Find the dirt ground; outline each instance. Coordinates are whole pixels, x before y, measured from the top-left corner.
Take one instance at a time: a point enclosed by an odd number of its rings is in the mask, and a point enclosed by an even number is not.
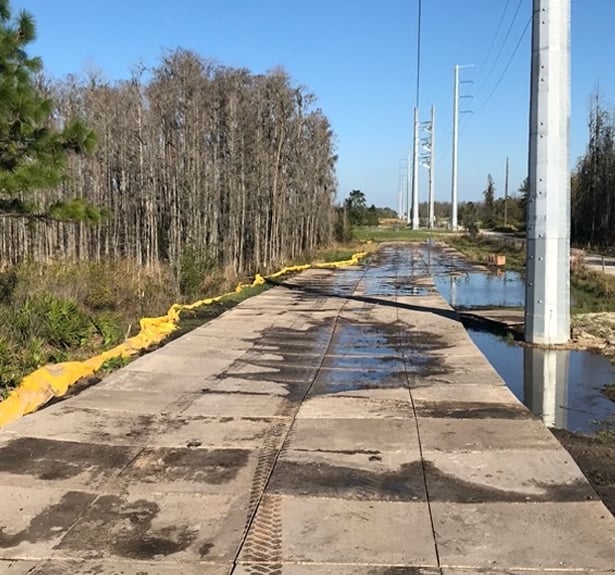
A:
[[[615,312],[601,312],[597,313],[576,314],[572,316],[572,347],[579,349],[585,349],[597,352],[615,361]]]
[[[575,434],[562,430],[553,430],[554,434],[574,459],[590,482],[595,491],[614,516],[615,514],[615,434],[611,433],[595,437],[589,437]]]

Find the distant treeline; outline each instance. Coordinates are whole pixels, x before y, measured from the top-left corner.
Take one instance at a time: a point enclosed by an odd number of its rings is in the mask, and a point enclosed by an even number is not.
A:
[[[129,81],[111,83],[92,77],[82,81],[72,77],[43,86],[57,104],[53,120],[60,126],[77,115],[97,134],[98,144],[92,155],[74,155],[69,159],[68,176],[60,189],[37,191],[30,199],[44,206],[65,198],[81,197],[87,202],[107,210],[108,216],[96,224],[52,222],[30,218],[0,217],[0,257],[10,264],[30,258],[40,262],[57,256],[73,259],[130,259],[143,266],[167,261],[180,276],[183,261],[189,260],[223,267],[236,274],[270,267],[329,242],[333,231],[332,208],[335,190],[333,135],[327,118],[314,105],[314,97],[301,86],[293,84],[286,73],[278,69],[262,75],[213,64],[188,51],[176,50],[163,57],[159,66],[148,73],[139,70]]]
[[[595,95],[588,119],[589,139],[585,154],[579,161],[572,175],[572,223],[571,232],[572,240],[578,243],[606,247],[615,245],[615,115],[603,107],[600,101],[600,97]]]

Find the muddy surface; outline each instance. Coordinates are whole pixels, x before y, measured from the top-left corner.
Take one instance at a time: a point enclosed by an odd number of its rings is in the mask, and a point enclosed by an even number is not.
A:
[[[572,338],[570,344],[573,349],[583,349],[597,352],[613,361],[615,360],[615,312],[601,312],[597,313],[576,314],[572,318]]]
[[[574,434],[563,430],[553,430],[554,434],[575,460],[600,498],[615,516],[615,434],[605,434],[599,437],[591,437]]]

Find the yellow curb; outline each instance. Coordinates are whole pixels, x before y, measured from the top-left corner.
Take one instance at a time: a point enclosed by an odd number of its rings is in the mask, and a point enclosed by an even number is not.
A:
[[[302,271],[311,268],[334,268],[357,264],[368,252],[361,252],[353,255],[351,259],[336,262],[300,265],[287,267],[266,277],[257,273],[252,284],[239,284],[234,292],[208,298],[189,304],[173,304],[166,315],[154,318],[141,318],[139,333],[113,348],[83,361],[72,361],[46,365],[27,375],[5,400],[0,402],[0,428],[34,411],[54,397],[64,396],[70,387],[78,381],[95,373],[110,359],[135,356],[138,352],[161,342],[177,329],[181,311],[194,309],[215,303],[234,293],[239,293],[247,288],[262,285],[269,279],[274,279],[288,273]]]

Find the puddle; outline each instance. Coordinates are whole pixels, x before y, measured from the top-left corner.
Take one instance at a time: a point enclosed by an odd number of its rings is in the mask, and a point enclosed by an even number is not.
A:
[[[550,427],[583,433],[595,433],[604,427],[604,422],[615,422],[615,404],[601,393],[601,388],[615,381],[615,367],[606,359],[596,354],[582,351],[558,350],[543,350],[523,347],[506,341],[490,333],[469,329],[469,335],[515,395]]]
[[[524,307],[524,281],[519,273],[510,271],[493,273],[474,271],[459,274],[449,273],[434,276],[434,282],[438,290],[451,306],[458,309],[464,309],[482,307]]]

